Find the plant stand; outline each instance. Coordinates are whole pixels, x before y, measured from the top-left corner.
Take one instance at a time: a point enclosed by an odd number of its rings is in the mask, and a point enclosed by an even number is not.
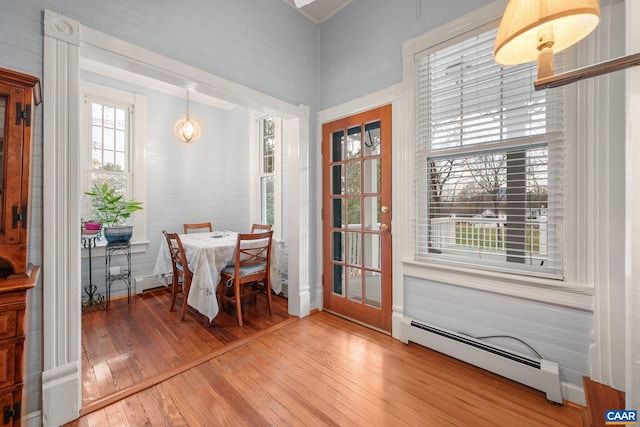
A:
[[[105,299],[104,295],[97,292],[97,286],[94,285],[92,281],[92,248],[96,247],[97,242],[100,238],[99,233],[95,235],[81,235],[81,241],[84,248],[88,249],[89,278],[89,284],[84,287],[84,289],[88,296],[88,298],[82,301],[82,308],[83,310],[94,305],[102,305]]]
[[[106,270],[105,268],[107,296],[106,301],[107,308],[109,308],[111,289],[112,284],[119,281],[123,282],[127,287],[127,291],[128,303],[130,303],[131,295],[131,247],[129,241],[117,241],[107,243],[105,256]],[[113,254],[120,254],[126,256],[126,265],[124,269],[119,266],[113,268],[113,272],[112,269],[111,262]]]

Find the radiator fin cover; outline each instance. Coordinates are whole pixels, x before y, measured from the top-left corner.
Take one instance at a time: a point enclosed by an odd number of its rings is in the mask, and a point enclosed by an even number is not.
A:
[[[561,404],[563,403],[559,373],[559,367],[557,363],[543,359],[538,359],[471,337],[407,317],[402,320],[400,335],[400,340],[406,344],[410,341],[432,349],[455,358],[544,392],[548,400]]]

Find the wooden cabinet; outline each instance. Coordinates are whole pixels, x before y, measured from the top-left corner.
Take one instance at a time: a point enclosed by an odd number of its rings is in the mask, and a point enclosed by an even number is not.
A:
[[[26,338],[25,331],[25,315],[27,296],[27,291],[33,287],[38,276],[39,267],[32,267],[30,277],[0,280],[0,426],[19,426],[22,404],[23,378],[25,343]]]
[[[38,277],[39,269],[28,262],[28,238],[31,162],[31,149],[34,120],[34,108],[40,101],[40,87],[38,78],[0,68],[0,426],[19,426],[22,403],[25,342],[25,314],[27,307],[27,291],[33,288]]]
[[[0,278],[28,276],[31,268],[27,260],[30,176],[31,149],[35,107],[41,100],[39,79],[31,76],[0,68],[0,140]]]

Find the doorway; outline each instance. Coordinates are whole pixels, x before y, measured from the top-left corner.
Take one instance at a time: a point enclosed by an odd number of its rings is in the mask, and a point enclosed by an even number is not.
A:
[[[391,220],[392,216],[391,149],[392,145],[391,104],[323,125],[322,137],[323,171],[323,305],[326,310],[385,332],[391,332],[392,248]]]

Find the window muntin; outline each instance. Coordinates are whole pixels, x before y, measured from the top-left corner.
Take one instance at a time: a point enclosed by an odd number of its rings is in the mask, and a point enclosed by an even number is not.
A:
[[[535,64],[504,68],[493,62],[492,52],[495,29],[453,45],[420,55],[417,59],[417,167],[416,258],[421,259],[437,259],[524,271],[557,277],[562,274],[561,239],[557,238],[562,215],[562,186],[559,172],[562,166],[563,128],[563,100],[561,91],[533,91],[533,81],[536,75]]]

